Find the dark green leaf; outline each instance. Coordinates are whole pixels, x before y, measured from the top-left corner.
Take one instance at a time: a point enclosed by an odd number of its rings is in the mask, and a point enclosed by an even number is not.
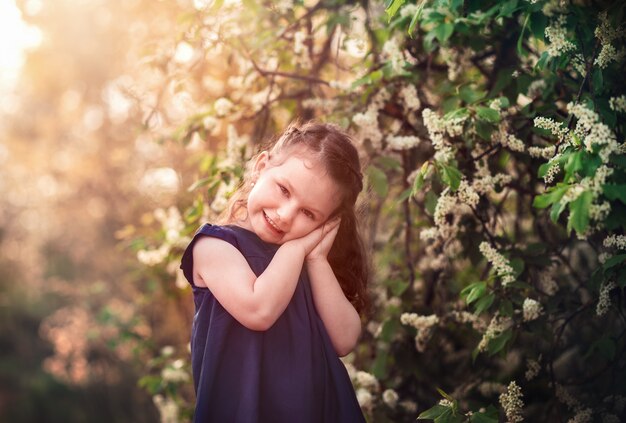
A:
[[[604,195],[611,200],[615,200],[617,199],[626,205],[626,184],[617,185],[615,184],[607,184],[602,186]]]
[[[418,419],[435,419],[445,413],[450,413],[451,411],[452,410],[448,407],[440,405],[435,405],[435,406],[421,413],[417,418]]]
[[[517,52],[519,56],[525,56],[529,53],[523,50],[523,46],[524,34],[530,19],[530,15],[526,15],[517,43]]]
[[[573,228],[577,233],[581,234],[585,232],[589,223],[589,211],[593,197],[593,194],[589,191],[584,191],[573,201],[569,203],[570,215],[568,221],[568,232]]]
[[[507,0],[509,1],[502,2],[501,5],[500,12],[498,16],[499,17],[510,17],[516,9],[517,8],[518,0]]]
[[[459,97],[464,101],[469,104],[474,103],[482,99],[487,95],[486,91],[482,91],[477,90],[470,85],[465,85],[459,89]]]
[[[565,186],[559,186],[551,188],[548,192],[535,197],[533,201],[533,207],[541,209],[545,208],[554,203],[560,200],[570,187],[569,184]]]
[[[555,223],[557,223],[559,217],[565,209],[567,205],[567,203],[559,201],[553,203],[552,206],[550,213],[550,219]]]
[[[626,254],[620,254],[615,256],[614,256],[606,260],[602,267],[605,270],[609,269],[625,261],[626,261]]]
[[[479,283],[474,284],[472,289],[468,293],[466,298],[466,302],[468,305],[477,300],[481,298],[484,294],[486,290],[486,283],[484,282],[477,282]]]
[[[481,106],[476,107],[477,116],[483,120],[493,123],[498,123],[500,120],[500,114],[497,110],[487,107]]]
[[[480,298],[482,299],[478,300],[474,306],[475,307],[474,312],[476,315],[480,315],[483,312],[489,309],[493,303],[495,298],[495,294],[494,293],[490,293]]]
[[[487,347],[487,351],[489,355],[493,355],[497,353],[503,349],[508,341],[512,338],[513,334],[512,330],[508,329],[489,341]]]

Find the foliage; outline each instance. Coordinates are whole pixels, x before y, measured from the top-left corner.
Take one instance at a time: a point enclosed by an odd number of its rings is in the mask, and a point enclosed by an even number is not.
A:
[[[217,151],[198,154],[196,181],[178,207],[157,213],[158,230],[148,226],[137,256],[167,282],[167,269],[179,261],[184,243],[201,222],[215,218],[235,188],[251,150],[295,117],[331,120],[358,133],[367,167],[368,192],[362,198],[369,212],[365,224],[376,270],[371,288],[376,310],[367,320],[362,342],[347,361],[362,407],[372,421],[411,421],[418,417],[443,422],[492,422],[505,417],[509,421],[551,421],[571,417],[583,421],[590,413],[615,422],[623,413],[625,328],[623,289],[626,285],[626,190],[624,56],[624,7],[618,2],[432,0],[375,2],[310,1],[250,1],[198,3],[180,16],[177,46],[153,54],[148,61],[163,81],[158,103],[146,120],[158,137],[197,146],[203,142]],[[181,113],[179,105],[193,103],[193,113]],[[437,387],[445,397],[438,405]]]

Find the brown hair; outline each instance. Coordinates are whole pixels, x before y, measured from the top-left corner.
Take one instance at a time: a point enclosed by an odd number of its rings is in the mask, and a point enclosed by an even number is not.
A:
[[[328,257],[329,262],[347,298],[355,307],[359,313],[368,312],[369,300],[367,293],[367,285],[369,278],[369,268],[366,250],[359,232],[355,206],[357,198],[363,187],[359,156],[350,136],[335,125],[315,122],[309,122],[302,124],[295,122],[290,125],[277,140],[266,147],[271,157],[278,157],[291,152],[296,146],[299,151],[305,150],[308,158],[317,159],[336,183],[342,194],[342,200],[338,208],[329,218],[340,216],[342,222]],[[249,167],[244,175],[242,183],[230,200],[228,209],[220,218],[221,223],[231,223],[241,217],[241,212],[245,211],[251,184],[252,173]],[[250,167],[254,162],[254,158],[249,163]]]

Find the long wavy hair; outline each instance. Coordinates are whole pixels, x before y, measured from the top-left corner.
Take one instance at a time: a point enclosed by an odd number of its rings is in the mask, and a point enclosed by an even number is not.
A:
[[[367,313],[369,306],[367,287],[369,280],[369,258],[358,228],[356,203],[363,186],[360,160],[351,136],[335,125],[311,121],[303,124],[297,122],[291,123],[279,138],[262,147],[260,151],[267,150],[272,164],[277,164],[276,160],[285,161],[290,154],[305,155],[307,159],[318,160],[341,191],[341,203],[329,218],[340,216],[341,222],[337,235],[328,256],[329,262],[347,298],[361,314]],[[229,200],[229,206],[219,219],[220,223],[233,223],[246,217],[248,195],[251,189],[252,175],[251,168],[257,157],[253,157],[249,162],[241,184]]]

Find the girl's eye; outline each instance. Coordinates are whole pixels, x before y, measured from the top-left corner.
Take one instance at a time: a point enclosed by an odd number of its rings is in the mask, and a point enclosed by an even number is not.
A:
[[[308,218],[313,219],[314,219],[314,216],[312,212],[308,210],[303,210],[304,213]]]
[[[288,194],[288,190],[283,186],[284,185],[278,184],[278,186],[282,193],[286,195]]]

